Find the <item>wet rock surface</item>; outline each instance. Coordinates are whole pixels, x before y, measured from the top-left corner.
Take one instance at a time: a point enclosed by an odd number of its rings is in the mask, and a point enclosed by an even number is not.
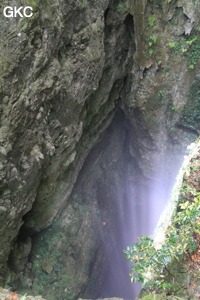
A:
[[[0,82],[1,112],[0,143],[0,241],[0,284],[33,291],[37,294],[49,294],[46,299],[61,299],[69,299],[83,295],[91,298],[97,291],[97,287],[101,285],[106,270],[107,256],[104,242],[109,243],[114,232],[118,232],[119,226],[116,217],[124,204],[126,197],[126,182],[147,191],[142,198],[148,198],[148,187],[159,178],[166,181],[168,187],[176,170],[175,164],[180,165],[186,146],[198,136],[200,127],[199,122],[199,32],[198,28],[200,4],[196,1],[173,1],[169,3],[138,1],[72,1],[46,1],[42,2],[26,0],[26,4],[32,5],[34,9],[33,18],[11,19],[1,17],[0,24],[1,33]],[[109,255],[113,253],[115,247],[109,246]],[[1,9],[8,3],[4,0],[0,5]],[[19,1],[13,1],[12,5],[19,5]],[[120,191],[117,199],[117,186]],[[165,178],[161,178],[164,170]]]

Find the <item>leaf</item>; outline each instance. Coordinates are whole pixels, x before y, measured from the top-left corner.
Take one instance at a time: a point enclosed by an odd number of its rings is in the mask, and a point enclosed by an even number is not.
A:
[[[174,48],[176,46],[175,42],[172,41],[168,43],[168,44],[170,48]]]
[[[195,41],[197,40],[197,36],[194,36],[194,38],[186,42],[186,43],[190,45]]]
[[[179,205],[181,209],[186,209],[189,205],[189,201],[187,201],[184,203],[179,204]]]
[[[149,22],[150,26],[154,26],[153,25],[155,21],[155,17],[154,16],[150,16],[149,18]]]
[[[194,69],[194,65],[189,65],[190,70],[191,69]]]

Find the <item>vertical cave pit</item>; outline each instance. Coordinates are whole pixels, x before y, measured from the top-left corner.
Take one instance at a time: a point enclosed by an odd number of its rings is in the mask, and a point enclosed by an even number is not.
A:
[[[63,211],[51,226],[38,232],[31,230],[27,225],[34,210],[24,216],[24,223],[19,234],[18,239],[10,256],[9,261],[10,270],[18,274],[13,283],[13,287],[25,291],[29,290],[33,294],[41,294],[47,299],[76,299],[81,296],[85,298],[120,297],[128,299],[135,299],[140,289],[139,285],[131,285],[129,274],[131,267],[126,260],[122,250],[136,241],[139,235],[152,233],[168,196],[166,192],[169,188],[169,183],[161,176],[163,165],[158,172],[157,176],[152,174],[152,178],[147,178],[143,173],[140,154],[138,150],[140,146],[138,137],[142,132],[137,132],[126,118],[122,110],[117,108],[115,116],[110,126],[100,137],[98,141],[89,154],[80,172],[70,197]],[[147,131],[145,137],[149,136]]]
[[[75,300],[80,297],[91,299],[115,296],[134,300],[141,287],[131,284],[129,274],[131,267],[122,250],[137,241],[138,236],[152,234],[162,210],[166,203],[187,145],[198,137],[199,131],[199,74],[186,56],[178,55],[175,61],[171,59],[173,49],[169,45],[172,36],[175,44],[179,45],[178,37],[186,33],[186,18],[182,15],[185,10],[181,8],[169,11],[172,17],[174,10],[176,18],[163,17],[172,3],[163,3],[163,8],[152,1],[121,1],[117,0],[101,1],[92,0],[80,5],[79,1],[56,1],[49,10],[57,5],[61,17],[57,18],[57,11],[52,11],[53,15],[47,19],[38,14],[30,27],[20,30],[22,37],[30,35],[33,39],[30,43],[18,45],[18,38],[7,45],[12,55],[4,58],[9,67],[5,78],[3,97],[4,122],[2,139],[3,143],[2,153],[4,161],[2,203],[1,230],[2,248],[0,252],[0,284],[24,294],[41,295],[48,300]],[[151,25],[150,20],[153,11],[157,16]],[[46,14],[46,5],[41,11]],[[18,37],[18,26],[14,29]],[[196,16],[193,23],[198,24]]]

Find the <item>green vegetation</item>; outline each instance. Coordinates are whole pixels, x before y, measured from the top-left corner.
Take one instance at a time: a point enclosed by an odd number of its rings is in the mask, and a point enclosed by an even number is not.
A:
[[[159,295],[154,295],[156,294],[153,295],[149,294],[151,295],[146,295],[142,297],[142,300],[163,300],[164,299],[164,295],[163,294]]]
[[[175,48],[176,45],[174,41],[170,41],[168,44],[170,48]]]
[[[185,171],[185,173],[179,195],[177,207],[173,214],[171,223],[167,228],[164,234],[164,240],[155,243],[151,237],[147,236],[140,237],[138,242],[129,247],[124,251],[127,260],[128,260],[133,264],[132,271],[130,274],[132,283],[138,281],[142,283],[144,288],[150,292],[158,293],[163,292],[169,295],[172,295],[183,292],[185,287],[185,275],[190,274],[191,278],[191,290],[196,286],[200,273],[199,269],[200,259],[198,258],[200,235],[200,223],[199,221],[200,213],[199,209],[200,205],[200,194],[199,190],[200,174],[200,158],[199,153],[191,159],[190,164]],[[143,297],[142,299],[151,299],[149,294],[147,298]]]
[[[200,130],[200,82],[198,81],[194,81],[191,86],[190,90],[188,94],[188,100],[184,107],[180,118],[179,125],[181,125],[190,129],[196,130]]]
[[[159,89],[161,90],[155,91],[155,95],[154,93],[153,97],[149,98],[146,107],[148,110],[153,112],[154,111],[158,109],[159,109],[165,105],[168,105],[169,100],[169,96],[166,92],[166,90],[165,90]],[[161,86],[160,88],[165,88],[165,86]]]
[[[174,50],[175,54],[183,55],[187,57],[188,64],[188,68],[190,69],[194,69],[196,64],[197,64],[200,57],[200,43],[197,35],[192,35],[194,36],[186,37],[182,37],[175,41],[174,40],[170,40],[168,43],[168,46],[172,49]]]
[[[157,294],[153,293],[153,294],[144,295],[138,299],[145,300],[185,300],[184,298],[176,296],[174,299],[174,296],[169,296],[165,297],[167,296],[163,293],[161,294]]]
[[[197,218],[200,214],[198,208],[200,204],[200,192],[192,204],[187,201],[179,205],[180,210],[174,217],[173,224],[169,226],[167,230],[165,243],[158,250],[152,238],[145,236],[139,238],[139,243],[136,243],[124,250],[126,257],[130,262],[136,264],[132,267],[132,271],[130,274],[132,282],[138,281],[144,283],[153,290],[163,290],[170,289],[174,293],[179,287],[174,280],[178,271],[186,272],[184,266],[180,267],[178,263],[175,269],[168,266],[172,263],[175,265],[175,261],[179,262],[184,259],[180,257],[191,253],[197,249],[197,243],[193,237],[193,233],[199,233],[199,223],[197,222]],[[147,270],[153,275],[152,277],[147,274]],[[161,275],[159,272],[163,270]]]
[[[81,8],[86,8],[88,6],[88,2],[87,1],[83,1],[81,5],[83,7]]]
[[[118,13],[122,13],[124,6],[122,3],[120,3],[117,5],[117,9]]]
[[[30,6],[34,9],[38,8],[38,3],[34,0],[25,0],[25,3]]]
[[[157,97],[160,98],[164,95],[164,91],[163,90],[159,90],[161,91],[158,91]]]
[[[67,212],[64,218],[55,221],[53,225],[44,230],[34,237],[32,253],[31,252],[32,276],[34,278],[33,289],[35,295],[39,294],[43,295],[45,299],[74,299],[80,291],[87,279],[90,271],[90,267],[88,263],[95,254],[94,248],[96,247],[93,234],[93,230],[88,230],[87,243],[82,235],[82,225],[84,220],[88,218],[88,215],[92,215],[92,206],[88,204],[92,196],[93,195],[87,190],[84,195],[75,192],[71,199],[70,203],[67,208]],[[23,292],[31,292],[28,290],[23,290]],[[76,240],[79,240],[78,244]]]
[[[148,51],[150,56],[152,56],[154,52],[153,49],[150,48],[149,51]]]
[[[187,47],[185,48],[187,51],[183,50],[184,54],[188,57],[188,64],[191,69],[193,69],[197,63],[200,57],[200,43],[197,38],[197,36],[193,36],[188,40],[186,41]]]
[[[151,36],[150,37],[150,41],[151,39],[153,43],[156,43],[157,39],[157,35],[153,35]]]
[[[154,16],[150,16],[148,20],[149,20],[149,25],[152,26],[153,26],[155,21],[155,17]]]
[[[148,43],[150,47],[149,51],[148,51],[150,56],[152,56],[152,55],[154,52],[152,48],[151,47],[156,44],[158,36],[157,38],[157,35],[152,35],[148,38],[150,39],[149,43]]]

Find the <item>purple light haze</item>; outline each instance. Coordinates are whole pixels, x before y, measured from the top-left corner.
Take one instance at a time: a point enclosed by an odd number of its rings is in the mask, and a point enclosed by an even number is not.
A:
[[[127,187],[126,196],[122,198],[122,194],[117,184],[116,185],[116,196],[118,208],[117,222],[111,236],[111,240],[110,242],[113,248],[113,252],[108,249],[109,263],[109,268],[105,275],[101,290],[98,297],[121,297],[127,299],[135,299],[138,295],[140,291],[140,284],[131,284],[129,273],[131,269],[130,262],[126,261],[125,256],[122,250],[127,248],[127,247],[138,241],[138,237],[142,235],[151,235],[153,232],[158,222],[160,216],[167,202],[173,183],[170,187],[168,180],[164,177],[164,172],[160,172],[157,177],[157,180],[148,180],[138,183],[134,183],[128,180]]]

